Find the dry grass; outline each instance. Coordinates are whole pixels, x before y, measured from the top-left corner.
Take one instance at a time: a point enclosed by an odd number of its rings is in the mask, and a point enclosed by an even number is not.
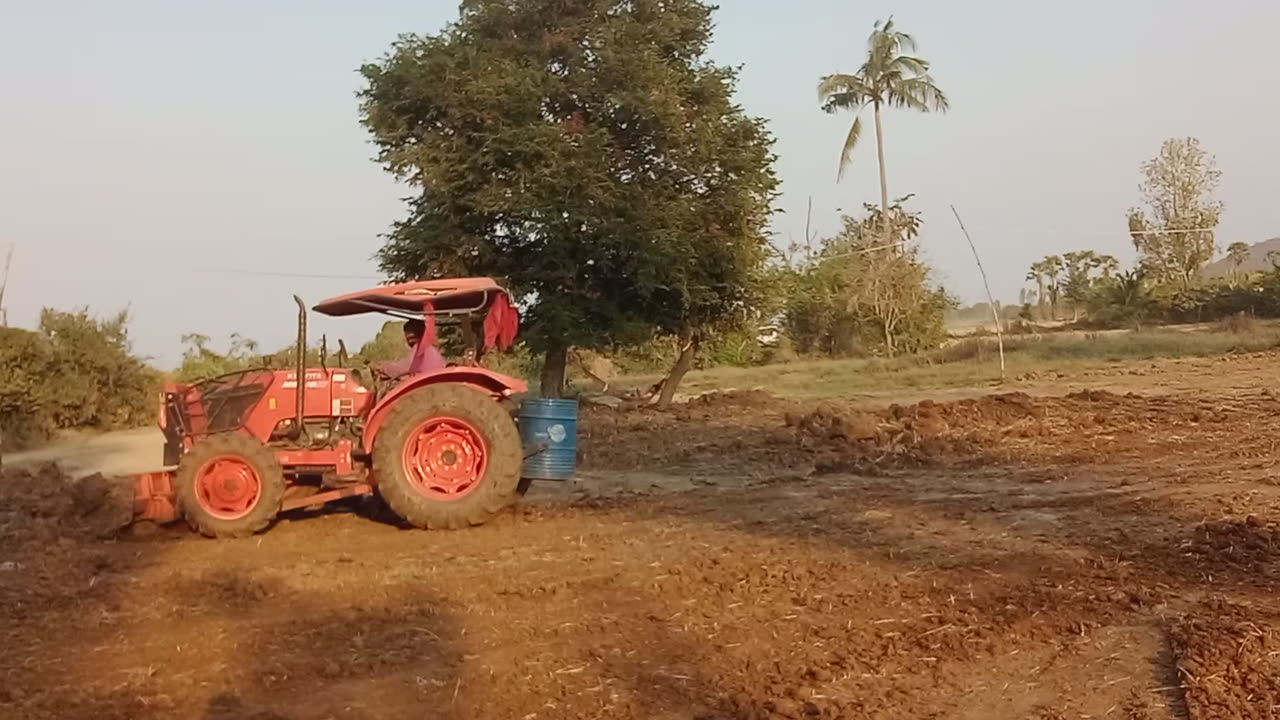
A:
[[[996,338],[981,337],[962,340],[923,356],[888,359],[823,359],[747,368],[723,367],[688,374],[681,392],[695,393],[724,388],[762,387],[793,397],[848,397],[856,394],[987,386],[1000,380]],[[1239,321],[1224,322],[1209,328],[1166,328],[1151,330],[1007,337],[1005,341],[1008,378],[1056,371],[1069,372],[1164,358],[1205,357],[1270,350],[1280,347],[1280,325],[1249,318],[1248,329]],[[618,386],[638,386],[656,381],[654,376],[620,379]]]
[[[1262,323],[1254,316],[1248,313],[1240,312],[1220,320],[1214,327],[1215,331],[1243,335],[1257,334],[1262,328]]]

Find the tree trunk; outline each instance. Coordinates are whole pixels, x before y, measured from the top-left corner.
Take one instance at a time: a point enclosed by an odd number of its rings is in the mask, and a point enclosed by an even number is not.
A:
[[[882,213],[884,226],[885,239],[886,245],[890,240],[889,197],[888,192],[883,129],[882,122],[882,106],[877,102],[874,108],[876,135],[878,158]]]
[[[565,385],[565,379],[568,348],[562,346],[546,351],[541,376],[540,391],[543,398],[562,398]]]
[[[690,339],[685,344],[668,376],[663,382],[657,405],[660,408],[666,408],[670,406],[680,383],[692,366],[698,350],[698,340]]]
[[[464,316],[460,326],[463,344],[463,365],[473,365],[479,362],[481,346],[477,341],[477,337],[471,316]]]
[[[886,351],[888,357],[892,359],[895,355],[895,348],[893,338],[893,331],[890,323],[886,321],[882,321],[882,326]]]
[[[1043,278],[1037,278],[1039,291],[1038,293],[1037,300],[1039,315],[1039,319],[1042,321],[1046,320],[1045,315],[1047,305],[1046,300],[1046,290],[1045,283]]]

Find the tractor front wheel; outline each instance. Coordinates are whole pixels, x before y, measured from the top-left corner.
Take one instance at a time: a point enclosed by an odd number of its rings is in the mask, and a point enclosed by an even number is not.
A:
[[[266,528],[278,515],[285,492],[285,482],[282,469],[274,453],[257,440],[241,434],[228,434],[209,437],[196,443],[180,462],[174,478],[175,492],[182,513],[189,524],[204,536],[221,538],[249,536]]]
[[[445,383],[416,389],[396,401],[374,442],[373,463],[379,492],[394,512],[416,527],[457,529],[481,524],[515,502],[523,458],[518,430],[508,411],[486,392],[463,384]]]

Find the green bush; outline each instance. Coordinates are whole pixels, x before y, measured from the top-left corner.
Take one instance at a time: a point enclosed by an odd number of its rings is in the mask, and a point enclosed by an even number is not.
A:
[[[262,366],[265,360],[257,352],[257,343],[233,334],[227,353],[220,353],[209,347],[210,338],[200,334],[189,334],[183,336],[182,340],[185,346],[181,364],[176,373],[179,380],[188,382],[215,377],[232,372]]]
[[[919,245],[910,241],[917,237],[922,220],[919,213],[906,211],[901,200],[890,207],[887,220],[878,206],[867,205],[865,217],[844,216],[843,231],[824,241],[820,250],[786,273],[783,283],[787,297],[782,309],[784,330],[799,353],[844,356],[873,354],[887,356],[919,354],[937,347],[946,339],[946,318],[956,307],[958,302],[934,282],[931,269],[921,256]],[[899,241],[895,246],[884,245],[889,235]]]
[[[184,382],[195,382],[231,373],[254,369],[289,369],[294,367],[296,362],[296,342],[272,353],[259,353],[256,341],[244,338],[237,334],[231,334],[228,350],[224,353],[211,349],[209,337],[199,334],[189,334],[182,338],[185,346],[182,363],[175,374],[177,379]],[[305,362],[308,367],[319,367],[321,363],[321,346],[317,344],[307,347]],[[327,346],[328,367],[335,367],[337,362],[337,347]],[[360,368],[360,363],[354,359],[348,364]],[[407,347],[401,339],[401,347]]]
[[[373,364],[400,359],[408,354],[409,348],[404,338],[403,321],[392,320],[384,322],[376,336],[363,345],[358,352],[353,365],[365,363]]]
[[[43,441],[58,429],[83,428],[106,430],[142,425],[155,420],[160,374],[132,354],[127,332],[128,315],[123,312],[106,319],[92,318],[87,311],[67,312],[44,309],[38,332],[0,327],[0,426],[4,430],[3,441],[10,448]]]
[[[1089,317],[1080,325],[1097,328],[1140,327],[1147,324],[1176,324],[1218,322],[1233,317],[1280,318],[1280,270],[1274,270],[1254,277],[1244,284],[1207,284],[1183,289],[1148,285],[1139,273],[1125,273],[1100,283],[1089,303]]]
[[[524,379],[531,382],[540,376],[542,368],[542,356],[530,352],[524,345],[518,345],[506,351],[491,351],[485,354],[482,364],[488,369],[514,377]]]
[[[698,367],[702,369],[720,366],[745,367],[761,365],[765,362],[767,348],[761,345],[755,332],[751,330],[738,330],[717,335],[703,347]]]
[[[50,344],[37,333],[13,328],[0,328],[0,427],[3,431],[2,441],[5,448],[26,446],[46,438],[56,429],[51,415],[43,405],[47,400],[47,393],[52,364]]]

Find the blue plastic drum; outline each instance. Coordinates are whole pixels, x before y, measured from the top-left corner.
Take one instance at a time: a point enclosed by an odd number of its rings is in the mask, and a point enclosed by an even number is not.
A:
[[[535,480],[571,480],[576,472],[578,401],[571,399],[530,398],[523,401],[518,415],[520,433],[527,456],[524,461],[522,477]]]

